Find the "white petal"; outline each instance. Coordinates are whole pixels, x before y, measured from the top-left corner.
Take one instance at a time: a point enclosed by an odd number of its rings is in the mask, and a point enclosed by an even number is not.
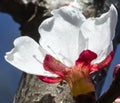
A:
[[[110,8],[110,10],[106,13],[101,16],[102,17],[96,18],[91,18],[87,20],[83,23],[81,27],[81,31],[85,37],[87,40],[88,38],[88,49],[92,50],[93,51],[98,54],[98,58],[93,62],[99,62],[103,60],[113,49],[112,44],[112,40],[115,34],[115,30],[117,22],[117,12],[116,8],[112,5]]]
[[[66,7],[62,7],[58,9],[54,10],[51,12],[53,15],[57,17],[58,16],[59,16],[65,20],[66,21],[67,21],[75,26],[79,26],[87,19],[85,17],[80,10],[71,6],[64,6]]]
[[[79,54],[84,48],[86,44],[85,40],[83,36],[79,30],[81,24],[82,24],[85,19],[84,17],[79,10],[74,8],[70,6],[66,7],[63,7],[59,9],[52,12],[53,15],[54,16],[46,20],[40,25],[39,30],[39,31],[41,35],[40,43],[44,49],[46,49],[51,55],[60,60],[60,61],[68,66],[69,66],[73,65],[76,59],[78,58]],[[78,45],[81,44],[83,45]]]
[[[120,103],[120,98],[118,98],[116,99],[115,100],[113,103]]]
[[[56,75],[53,75],[53,74],[49,72],[44,70],[42,64],[44,57],[46,53],[44,49],[37,44],[32,38],[25,36],[24,37],[20,37],[15,40],[14,42],[14,46],[15,46],[10,52],[6,53],[5,58],[7,62],[8,62],[17,68],[27,73],[38,75],[45,76],[50,76],[54,77],[55,76],[56,78]]]

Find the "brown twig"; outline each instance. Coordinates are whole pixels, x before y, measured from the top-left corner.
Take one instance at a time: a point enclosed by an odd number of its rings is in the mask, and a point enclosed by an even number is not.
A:
[[[116,74],[115,77],[115,78],[112,83],[108,90],[98,99],[96,103],[113,103],[113,102],[116,98],[120,96],[120,69],[119,69]]]

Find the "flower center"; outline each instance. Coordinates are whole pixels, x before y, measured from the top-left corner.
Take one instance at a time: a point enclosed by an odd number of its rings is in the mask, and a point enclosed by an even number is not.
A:
[[[93,85],[89,75],[89,69],[85,67],[85,68],[82,67],[81,69],[81,65],[76,65],[78,66],[75,66],[69,69],[68,73],[66,74],[64,78],[68,83],[70,87],[72,96],[76,97],[77,96],[81,94],[87,94],[95,91],[94,85]]]

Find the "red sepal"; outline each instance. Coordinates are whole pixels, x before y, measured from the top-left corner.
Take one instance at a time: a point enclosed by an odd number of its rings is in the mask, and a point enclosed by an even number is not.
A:
[[[76,60],[76,64],[77,66],[80,62],[80,65],[82,63],[87,64],[87,65],[91,63],[91,61],[97,58],[97,54],[89,50],[85,50],[78,56],[80,57]]]
[[[39,76],[37,76],[38,78],[44,82],[49,83],[57,83],[63,80],[61,77],[55,77],[57,78],[51,77]]]
[[[102,62],[91,65],[90,72],[93,72],[101,70],[108,66],[111,62],[113,58],[114,54],[114,52],[112,50],[110,53]]]
[[[62,77],[66,74],[66,70],[68,67],[64,65],[64,64],[57,60],[53,57],[50,55],[46,55],[44,61],[43,65],[45,69],[46,70],[58,75],[61,77]]]

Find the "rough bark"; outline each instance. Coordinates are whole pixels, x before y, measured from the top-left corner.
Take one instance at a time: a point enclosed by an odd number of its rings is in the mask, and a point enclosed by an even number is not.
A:
[[[22,80],[20,84],[20,86],[14,99],[14,103],[61,103],[59,102],[66,103],[74,103],[74,102],[70,94],[69,88],[67,84],[64,82],[63,82],[59,84],[48,84],[41,81],[35,76],[27,74],[24,74]]]

